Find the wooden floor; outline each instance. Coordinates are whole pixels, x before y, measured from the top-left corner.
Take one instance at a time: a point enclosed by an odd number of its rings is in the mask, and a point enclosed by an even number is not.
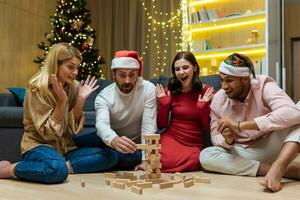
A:
[[[172,188],[160,189],[156,183],[153,188],[144,189],[142,195],[140,195],[133,193],[127,188],[124,190],[114,188],[105,184],[103,173],[88,174],[74,175],[70,175],[65,183],[54,185],[47,185],[24,182],[17,180],[0,180],[0,199],[11,200],[60,200],[58,199],[83,200],[87,199],[92,200],[111,200],[126,199],[133,200],[138,199],[165,200],[169,199],[180,200],[190,200],[194,199],[207,200],[225,199],[232,200],[265,200],[269,199],[276,200],[293,200],[300,199],[300,181],[284,180],[285,183],[283,189],[279,192],[275,193],[265,192],[258,182],[262,178],[250,177],[244,177],[224,175],[200,172],[194,172],[192,173],[185,173],[188,175],[209,176],[211,180],[211,184],[203,184],[199,183],[189,188],[184,188],[182,183],[177,184]],[[85,187],[81,187],[81,181],[85,181]],[[169,175],[163,174],[164,178]],[[141,172],[136,172],[137,174],[141,174]]]

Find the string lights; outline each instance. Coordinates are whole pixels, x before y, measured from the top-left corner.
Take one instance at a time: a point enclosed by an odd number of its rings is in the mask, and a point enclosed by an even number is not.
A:
[[[156,0],[148,1],[150,0],[141,0],[144,11],[146,14],[147,23],[146,24],[146,42],[142,54],[143,58],[146,54],[146,53],[150,51],[155,53],[153,58],[157,60],[155,70],[153,76],[158,77],[162,73],[163,73],[167,65],[168,50],[172,44],[170,43],[173,42],[170,37],[174,36],[176,51],[181,51],[184,44],[182,41],[182,23],[181,19],[182,13],[181,14],[182,5],[176,11],[171,13],[158,11],[159,5],[155,5],[157,4]],[[152,8],[151,13],[155,13],[150,15],[150,11],[146,8],[150,6],[145,4],[151,2]],[[162,18],[168,18],[165,20],[158,20]],[[187,1],[185,0],[185,5]],[[150,48],[155,48],[155,50]],[[180,4],[182,4],[181,0]]]

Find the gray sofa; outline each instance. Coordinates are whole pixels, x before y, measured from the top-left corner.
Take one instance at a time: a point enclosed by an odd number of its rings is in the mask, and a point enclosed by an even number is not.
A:
[[[20,143],[22,138],[23,132],[23,107],[17,102],[15,97],[11,94],[0,94],[0,160],[8,160],[12,162],[20,161],[21,157],[20,148]],[[86,120],[84,128],[80,133],[76,136],[75,141],[79,141],[78,138],[84,138],[84,136],[96,132],[95,125],[95,118],[94,101],[98,93],[105,87],[112,83],[112,81],[104,80],[99,80],[98,83],[100,87],[87,99],[85,103],[84,110]],[[217,91],[220,87],[220,81],[217,75],[202,77],[203,83],[213,86]],[[151,79],[150,81],[155,84],[159,83],[166,87],[168,81],[168,77],[162,76],[157,79]],[[210,143],[209,138],[206,138],[207,142]]]

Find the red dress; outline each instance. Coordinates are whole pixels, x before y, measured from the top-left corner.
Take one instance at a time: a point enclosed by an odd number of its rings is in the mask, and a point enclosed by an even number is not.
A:
[[[194,171],[200,169],[199,157],[200,152],[204,147],[204,138],[203,133],[206,128],[209,132],[210,116],[209,118],[210,110],[210,102],[198,102],[199,94],[203,96],[208,87],[204,87],[201,92],[189,92],[177,94],[173,94],[170,96],[160,97],[158,98],[159,104],[159,108],[157,117],[158,129],[167,128],[161,135],[160,143],[161,141],[161,172]],[[169,111],[171,111],[171,119],[169,123]]]

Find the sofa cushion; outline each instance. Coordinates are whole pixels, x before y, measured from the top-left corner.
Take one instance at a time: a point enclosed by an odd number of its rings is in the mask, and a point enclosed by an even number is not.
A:
[[[9,88],[6,89],[8,90],[12,93],[16,100],[18,105],[21,106],[23,106],[23,104],[25,96],[25,92],[26,92],[25,88],[13,87]]]
[[[164,87],[167,87],[169,82],[169,78],[171,77],[168,76],[160,75],[158,80],[159,84],[160,84]]]
[[[100,93],[100,91],[112,83],[114,82],[111,80],[106,80],[100,79],[96,82],[98,83],[96,84],[100,86],[86,99],[84,106],[84,109],[82,110],[87,111],[93,111],[95,110],[94,105],[95,100],[96,96]]]
[[[15,98],[12,94],[8,93],[6,94],[0,94],[0,106],[18,106],[17,102]]]
[[[2,106],[1,106],[0,107],[0,127],[3,128],[12,128],[23,127],[23,107]]]
[[[96,112],[94,111],[86,111],[84,112],[85,118],[85,127],[95,127],[96,119],[95,121],[96,116]]]
[[[220,79],[219,75],[210,75],[206,76],[202,76],[201,79],[203,83],[214,87],[215,92],[219,90],[221,88]]]

